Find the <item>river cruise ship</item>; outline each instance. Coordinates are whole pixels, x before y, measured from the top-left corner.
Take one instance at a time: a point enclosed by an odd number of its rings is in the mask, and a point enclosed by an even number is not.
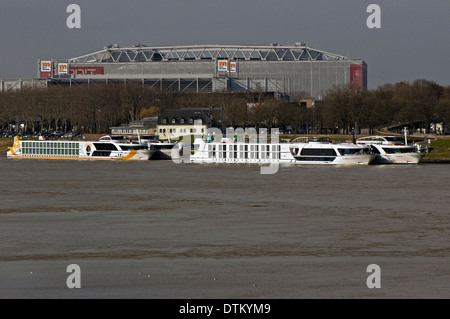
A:
[[[369,165],[376,155],[371,153],[368,146],[348,143],[342,143],[338,144],[332,143],[328,140],[317,138],[313,138],[302,140],[297,139],[291,142],[283,143],[262,143],[238,142],[229,138],[224,138],[219,142],[208,142],[201,138],[196,138],[194,142],[193,154],[190,157],[190,161],[194,163],[245,163],[268,164],[272,163],[289,164],[309,164],[348,165]]]
[[[149,149],[147,143],[135,143],[123,141],[115,141],[112,139],[104,138],[100,141],[73,141],[21,140],[17,137],[15,137],[14,143],[7,153],[7,158],[23,158],[46,159],[64,159],[87,160],[149,160],[155,151]]]
[[[376,156],[373,162],[375,164],[418,164],[425,154],[419,150],[421,149],[416,145],[407,144],[406,137],[405,138],[398,136],[370,136],[357,139],[357,144],[369,146]]]
[[[180,145],[178,142],[166,141],[162,141],[158,139],[155,135],[145,135],[140,138],[140,143],[147,143],[150,149],[155,151],[151,158],[152,159],[174,159],[179,158]]]

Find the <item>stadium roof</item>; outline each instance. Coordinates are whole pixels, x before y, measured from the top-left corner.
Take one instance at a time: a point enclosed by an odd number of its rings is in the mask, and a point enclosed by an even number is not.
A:
[[[68,59],[68,63],[100,63],[123,62],[140,62],[163,61],[192,60],[229,59],[273,61],[317,61],[340,60],[349,60],[344,56],[312,48],[304,43],[297,43],[293,46],[284,46],[276,43],[264,46],[218,45],[167,46],[157,47],[146,46],[139,44],[129,47],[121,47],[116,44],[105,46],[103,50]]]

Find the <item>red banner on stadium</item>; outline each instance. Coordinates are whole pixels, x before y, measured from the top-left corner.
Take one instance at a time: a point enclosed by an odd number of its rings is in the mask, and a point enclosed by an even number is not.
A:
[[[350,66],[350,83],[357,86],[357,87],[362,89],[363,87],[363,65],[359,65],[353,64],[351,65]]]

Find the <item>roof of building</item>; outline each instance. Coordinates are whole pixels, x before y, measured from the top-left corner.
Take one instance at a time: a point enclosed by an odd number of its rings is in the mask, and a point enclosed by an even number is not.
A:
[[[68,59],[68,63],[79,63],[140,62],[163,61],[194,60],[229,59],[241,60],[294,61],[304,61],[349,60],[345,56],[313,48],[306,44],[300,42],[293,45],[286,46],[275,43],[268,45],[201,45],[179,46],[149,46],[138,44],[131,46],[122,47],[116,44],[108,45],[101,50]]]
[[[158,121],[158,117],[144,117],[144,118],[130,122],[129,126],[136,127],[156,127]]]
[[[167,109],[162,112],[158,119],[158,125],[193,125],[196,120],[202,120],[202,124],[209,126],[214,126],[220,123],[224,120],[224,112],[222,108],[182,108],[178,109]]]
[[[146,117],[139,120],[132,121],[128,124],[121,124],[120,126],[114,127],[112,128],[127,128],[131,129],[136,128],[156,128],[158,121],[158,117]]]

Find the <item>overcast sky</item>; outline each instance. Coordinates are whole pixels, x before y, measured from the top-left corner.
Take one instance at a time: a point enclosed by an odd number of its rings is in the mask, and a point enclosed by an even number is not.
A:
[[[276,42],[285,45],[292,45],[296,42],[305,42],[315,48],[364,60],[368,65],[368,87],[373,89],[382,84],[423,79],[434,81],[442,85],[450,85],[450,0],[238,0],[219,1],[215,0],[60,0],[0,0],[0,78],[29,78],[37,76],[37,58],[49,59],[54,58],[60,61],[102,49],[106,44],[118,44],[122,47],[140,43],[152,46],[167,45],[218,44],[264,45]],[[72,3],[81,6],[81,29],[70,29],[66,26],[67,6]],[[368,29],[366,19],[371,14],[366,12],[367,6],[373,3],[381,6],[381,29]]]

